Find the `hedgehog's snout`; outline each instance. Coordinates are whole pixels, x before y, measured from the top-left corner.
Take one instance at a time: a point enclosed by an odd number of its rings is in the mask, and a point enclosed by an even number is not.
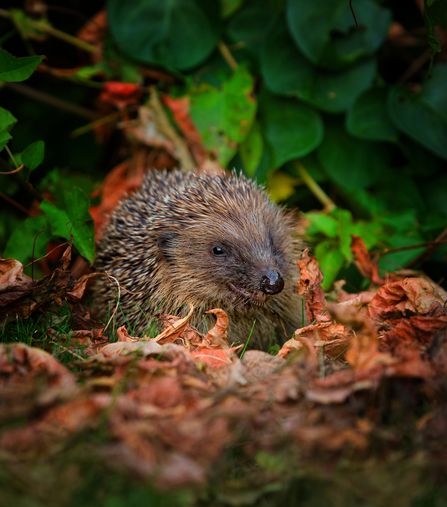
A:
[[[271,271],[266,274],[262,276],[261,281],[260,287],[262,291],[266,294],[271,295],[276,294],[282,291],[284,287],[284,280],[278,272],[274,271]]]

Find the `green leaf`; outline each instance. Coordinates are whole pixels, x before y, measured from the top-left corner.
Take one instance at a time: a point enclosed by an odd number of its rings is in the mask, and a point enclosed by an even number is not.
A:
[[[398,86],[391,89],[388,98],[388,111],[393,122],[401,131],[443,159],[447,159],[447,98],[445,92],[445,86],[447,74],[447,64],[436,67],[431,81],[424,85],[420,94],[416,96],[404,86]]]
[[[0,130],[5,130],[8,132],[10,132],[13,126],[17,123],[17,119],[7,110],[0,107]]]
[[[260,163],[264,149],[264,142],[260,128],[259,123],[255,120],[247,137],[241,144],[239,150],[240,156],[242,160],[246,174],[253,177]]]
[[[28,146],[21,154],[22,163],[32,171],[40,165],[43,161],[45,148],[44,141],[36,141]]]
[[[342,126],[334,122],[327,122],[324,139],[317,152],[324,170],[334,183],[345,189],[365,188],[377,182],[388,169],[389,161],[389,154],[387,146],[381,143],[377,143],[356,139],[345,132]]]
[[[314,231],[318,231],[331,238],[334,238],[338,236],[338,223],[336,219],[331,216],[320,213],[306,213],[306,218],[310,220],[311,226],[307,230],[309,234],[314,234]]]
[[[191,118],[202,136],[204,144],[211,150],[217,151],[219,161],[223,166],[227,165],[237,151],[238,144],[242,142],[247,136],[253,123],[257,106],[256,101],[251,95],[254,83],[253,78],[247,70],[239,67],[233,74],[230,79],[224,82],[220,88],[216,88],[206,83],[192,89],[190,93],[191,101]]]
[[[387,90],[377,88],[366,91],[359,97],[349,110],[346,119],[346,127],[349,133],[354,136],[363,139],[381,141],[389,141],[393,142],[397,141],[398,132],[394,125],[390,120],[387,109]]]
[[[321,142],[323,138],[324,126],[320,115],[310,107],[293,99],[285,99],[263,91],[260,95],[260,115],[266,139],[270,145],[273,155],[272,168],[278,168],[286,162],[306,155],[315,149]]]
[[[44,56],[34,56],[30,57],[16,58],[3,49],[0,49],[0,80],[14,82],[22,81],[28,79],[41,62]]]
[[[12,137],[6,130],[0,130],[0,151],[5,147],[8,142]]]
[[[35,243],[34,258],[36,259],[45,256],[48,243],[52,237],[50,226],[47,217],[43,215],[33,217],[29,217],[16,227],[9,240],[3,255],[4,258],[12,258],[16,259],[25,265],[32,259],[34,239]]]
[[[334,113],[342,112],[352,105],[356,99],[362,92],[370,87],[376,73],[376,59],[370,59],[346,70],[337,72],[324,70],[312,65],[297,48],[287,30],[283,17],[279,17],[268,32],[261,49],[261,66],[262,74],[269,89],[277,94],[297,96],[301,99],[327,112]]]
[[[71,223],[74,244],[79,251],[90,263],[94,262],[95,253],[94,232],[94,223],[89,211],[90,202],[86,194],[78,187],[74,187],[71,192],[65,190],[64,196],[66,211]]]
[[[239,45],[249,53],[258,55],[265,33],[267,27],[271,22],[273,14],[271,2],[264,0],[251,0],[230,19],[227,29],[227,33],[232,43]]]
[[[78,187],[74,187],[72,191],[64,191],[65,210],[61,210],[48,200],[44,200],[39,207],[47,216],[50,222],[54,234],[69,239],[73,236],[73,243],[81,254],[91,263],[93,263],[95,254],[94,233],[94,225],[93,220],[89,212],[89,200],[85,193]]]
[[[244,0],[220,0],[221,8],[221,17],[226,18],[232,15],[235,11],[239,9]]]
[[[135,0],[130,3],[125,0],[109,0],[107,4],[108,19],[111,32],[119,48],[133,58],[151,64],[156,64],[182,70],[188,69],[195,66],[205,60],[213,51],[219,38],[219,29],[218,25],[219,7],[218,2],[206,2],[198,0]]]
[[[324,280],[321,285],[324,291],[329,290],[336,279],[339,272],[345,262],[345,257],[332,241],[322,241],[315,247],[315,256],[318,261],[324,276]]]
[[[341,69],[368,56],[372,55],[385,40],[391,20],[391,11],[382,7],[372,0],[357,0],[354,6],[357,18],[361,26],[360,30],[356,29],[354,20],[348,2],[344,0],[316,0],[310,1],[290,0],[287,5],[287,22],[295,43],[312,62],[331,69]]]
[[[67,214],[64,210],[59,209],[56,205],[45,198],[42,202],[39,207],[47,216],[51,225],[52,231],[55,236],[59,236],[68,239],[71,237],[70,233],[71,227],[70,220]]]

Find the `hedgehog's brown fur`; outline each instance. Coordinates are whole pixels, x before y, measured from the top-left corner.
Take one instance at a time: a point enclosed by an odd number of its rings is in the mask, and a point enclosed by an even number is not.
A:
[[[274,334],[281,343],[301,324],[301,299],[293,292],[299,275],[296,266],[300,245],[292,236],[292,225],[282,209],[272,203],[262,188],[244,177],[233,172],[229,177],[196,176],[192,173],[176,172],[151,173],[140,188],[130,197],[120,202],[111,215],[110,222],[98,244],[96,267],[117,279],[122,287],[132,292],[121,291],[119,315],[118,320],[129,324],[136,336],[143,336],[154,312],[184,314],[192,303],[195,308],[192,324],[203,331],[204,311],[218,307],[226,311],[230,317],[229,343],[238,341],[246,343],[255,319],[257,321],[248,346],[266,348]],[[284,280],[284,289],[276,295],[268,295],[263,303],[237,293],[230,287],[230,283],[250,292],[255,297],[264,296],[260,285],[263,274],[268,270],[278,272]],[[101,277],[95,288],[95,305],[103,317],[115,306],[115,293],[112,283]],[[225,255],[215,256],[212,250],[217,246],[224,249]],[[213,323],[207,315],[209,327]]]

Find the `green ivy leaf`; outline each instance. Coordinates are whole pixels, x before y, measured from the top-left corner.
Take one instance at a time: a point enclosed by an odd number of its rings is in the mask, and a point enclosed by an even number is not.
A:
[[[389,152],[386,145],[357,139],[346,133],[342,126],[334,122],[327,122],[324,139],[317,152],[322,165],[326,173],[336,184],[345,189],[366,188],[377,182],[388,169],[389,163]]]
[[[264,142],[259,124],[257,121],[255,121],[247,137],[241,144],[239,150],[240,156],[242,160],[246,174],[253,177],[260,163],[264,149]]]
[[[53,203],[46,199],[42,201],[39,207],[47,216],[51,225],[52,231],[54,235],[62,237],[66,239],[70,239],[71,235],[70,234],[71,227],[70,220],[67,214],[64,210],[60,209]]]
[[[151,64],[156,64],[182,70],[191,68],[203,61],[211,54],[216,45],[220,35],[218,26],[219,8],[218,2],[205,2],[198,0],[135,0],[130,3],[125,0],[109,0],[107,4],[108,20],[112,36],[120,49],[133,58]]]
[[[0,49],[0,80],[14,82],[22,81],[28,79],[41,62],[44,56],[35,56],[20,58],[16,58],[3,49]]]
[[[12,137],[6,130],[0,130],[0,151],[5,147],[8,142]]]
[[[354,136],[363,139],[379,141],[388,141],[393,142],[397,141],[398,132],[394,125],[390,120],[387,109],[387,90],[376,88],[364,92],[355,102],[349,110],[346,119],[346,127],[348,132]]]
[[[46,254],[47,246],[52,237],[51,230],[47,217],[43,215],[33,217],[29,217],[16,227],[9,240],[3,254],[4,258],[13,258],[25,265],[32,259],[34,241],[35,241],[34,258],[36,259],[42,257]]]
[[[262,74],[269,89],[277,94],[297,96],[301,99],[327,112],[334,113],[342,112],[352,105],[358,96],[372,85],[377,65],[375,59],[369,59],[346,70],[337,72],[324,70],[312,65],[298,49],[287,30],[283,17],[279,17],[271,27],[264,41],[261,51],[261,66]]]
[[[45,146],[43,141],[36,141],[28,146],[22,153],[21,156],[22,163],[31,171],[38,167],[42,163],[44,156]]]
[[[203,142],[209,149],[217,151],[219,162],[225,167],[237,151],[238,144],[245,140],[250,130],[254,120],[257,104],[251,94],[253,90],[254,82],[253,78],[247,70],[239,67],[228,80],[223,83],[221,87],[217,88],[205,83],[190,91],[191,103],[191,118],[202,136]]]
[[[431,80],[423,86],[421,92],[416,96],[406,87],[398,86],[391,89],[388,96],[388,109],[390,117],[396,126],[407,135],[443,159],[447,159],[447,107],[447,96],[445,92],[445,85],[447,78],[447,64],[436,66]]]
[[[295,42],[308,59],[317,64],[330,69],[341,69],[362,59],[373,54],[385,40],[391,20],[391,11],[382,7],[372,0],[356,0],[355,5],[356,16],[362,28],[357,30],[348,2],[344,0],[315,0],[307,2],[300,0],[290,0],[287,5],[287,22],[292,35]]]
[[[8,132],[10,132],[13,126],[17,123],[17,119],[7,110],[0,107],[0,130],[5,130]]]
[[[271,148],[273,157],[272,168],[278,168],[286,162],[306,155],[315,149],[321,142],[323,138],[324,126],[320,115],[310,107],[293,99],[285,99],[263,91],[260,95],[260,116],[265,136]]]
[[[50,222],[54,234],[69,239],[73,236],[73,243],[81,254],[92,264],[95,256],[94,233],[94,225],[93,220],[89,212],[89,200],[85,193],[78,187],[74,187],[72,191],[64,191],[65,210],[61,210],[48,200],[44,200],[39,207],[47,216]]]

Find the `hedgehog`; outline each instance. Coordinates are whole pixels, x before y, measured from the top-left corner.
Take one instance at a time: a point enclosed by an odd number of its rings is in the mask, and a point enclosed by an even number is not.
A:
[[[116,279],[121,285],[119,319],[138,337],[146,334],[155,314],[161,313],[184,316],[193,304],[195,309],[190,324],[202,333],[213,325],[214,315],[204,313],[213,308],[222,308],[229,315],[228,341],[232,344],[249,342],[249,348],[266,348],[275,341],[281,343],[292,336],[295,329],[302,326],[301,300],[294,290],[300,275],[296,264],[302,246],[294,234],[294,222],[282,208],[272,202],[262,186],[234,171],[229,175],[197,175],[191,172],[175,171],[149,172],[140,188],[120,202],[111,214],[109,223],[97,244],[96,268]],[[116,285],[105,277],[98,277],[94,290],[94,305],[103,319],[114,308],[116,301]]]

